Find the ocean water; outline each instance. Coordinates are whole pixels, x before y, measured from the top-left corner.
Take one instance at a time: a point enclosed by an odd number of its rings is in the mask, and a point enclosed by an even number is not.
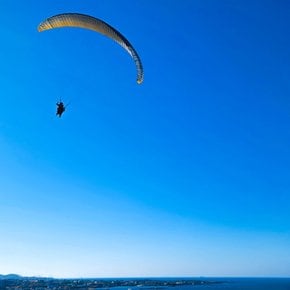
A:
[[[210,278],[212,279],[207,278],[203,278],[200,280],[206,280],[223,282],[218,284],[204,285],[197,286],[191,287],[193,286],[185,286],[179,287],[175,287],[169,290],[199,290],[203,289],[210,290],[290,290],[290,278]]]
[[[145,286],[139,287],[120,287],[110,288],[110,290],[172,290],[290,290],[290,278],[208,278],[202,277],[200,278],[191,278],[188,280],[197,280],[215,282],[220,282],[211,284],[180,286],[170,287],[166,286],[156,287],[150,287]],[[187,278],[163,278],[162,280],[168,281],[173,280],[187,280]]]

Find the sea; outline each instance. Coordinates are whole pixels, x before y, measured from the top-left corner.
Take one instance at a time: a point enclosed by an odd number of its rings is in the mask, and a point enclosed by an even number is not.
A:
[[[218,278],[214,277],[214,278],[201,277],[199,278],[190,278],[189,280],[197,280],[208,282],[200,285],[183,285],[171,287],[172,286],[163,286],[159,287],[145,286],[137,287],[139,286],[129,287],[123,287],[125,286],[110,288],[109,289],[110,290],[170,290],[290,290],[290,278]],[[168,278],[162,278],[156,280],[163,280],[167,281],[176,280],[188,280],[187,278],[174,278],[176,279]],[[108,289],[103,289],[104,290],[108,290]]]
[[[216,281],[221,283],[205,285],[187,286],[175,287],[169,290],[200,290],[204,289],[209,290],[290,290],[290,278],[202,278],[199,280],[208,281]]]

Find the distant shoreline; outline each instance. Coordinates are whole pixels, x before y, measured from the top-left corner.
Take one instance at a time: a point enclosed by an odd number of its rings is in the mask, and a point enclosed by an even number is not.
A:
[[[223,281],[197,279],[157,278],[129,278],[107,279],[105,278],[101,279],[87,278],[69,279],[51,278],[29,277],[23,277],[16,275],[0,275],[0,289],[12,289],[16,287],[23,289],[34,289],[38,288],[49,289],[55,289],[59,290],[64,289],[110,289],[118,287],[126,288],[130,290],[133,288],[138,289],[164,289],[168,287],[194,286],[201,285],[219,284]]]

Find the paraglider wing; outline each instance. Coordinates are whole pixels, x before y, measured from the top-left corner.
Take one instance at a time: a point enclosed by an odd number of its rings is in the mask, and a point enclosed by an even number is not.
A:
[[[121,33],[111,26],[105,22],[101,20],[91,16],[83,14],[73,13],[66,13],[53,16],[47,19],[40,23],[38,27],[38,31],[41,32],[47,30],[56,28],[69,27],[78,27],[95,31],[100,33],[114,40],[120,45],[130,54],[134,61],[136,66],[137,72],[137,83],[141,84],[143,80],[143,69],[141,61],[136,51],[130,43]]]

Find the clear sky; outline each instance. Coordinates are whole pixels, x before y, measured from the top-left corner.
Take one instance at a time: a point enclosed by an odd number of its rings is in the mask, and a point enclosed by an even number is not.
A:
[[[1,61],[0,72],[1,103],[0,110],[0,273],[62,277],[204,276],[290,276],[290,260],[290,2],[285,0],[119,0],[60,0],[56,1],[2,0],[0,4]],[[37,33],[37,25],[47,17],[64,12],[85,13],[102,19],[121,31],[138,51],[144,66],[144,83],[137,86],[135,66],[129,55],[119,45],[97,33],[80,29],[62,29]],[[55,104],[60,97],[70,104],[61,119],[55,117]]]

